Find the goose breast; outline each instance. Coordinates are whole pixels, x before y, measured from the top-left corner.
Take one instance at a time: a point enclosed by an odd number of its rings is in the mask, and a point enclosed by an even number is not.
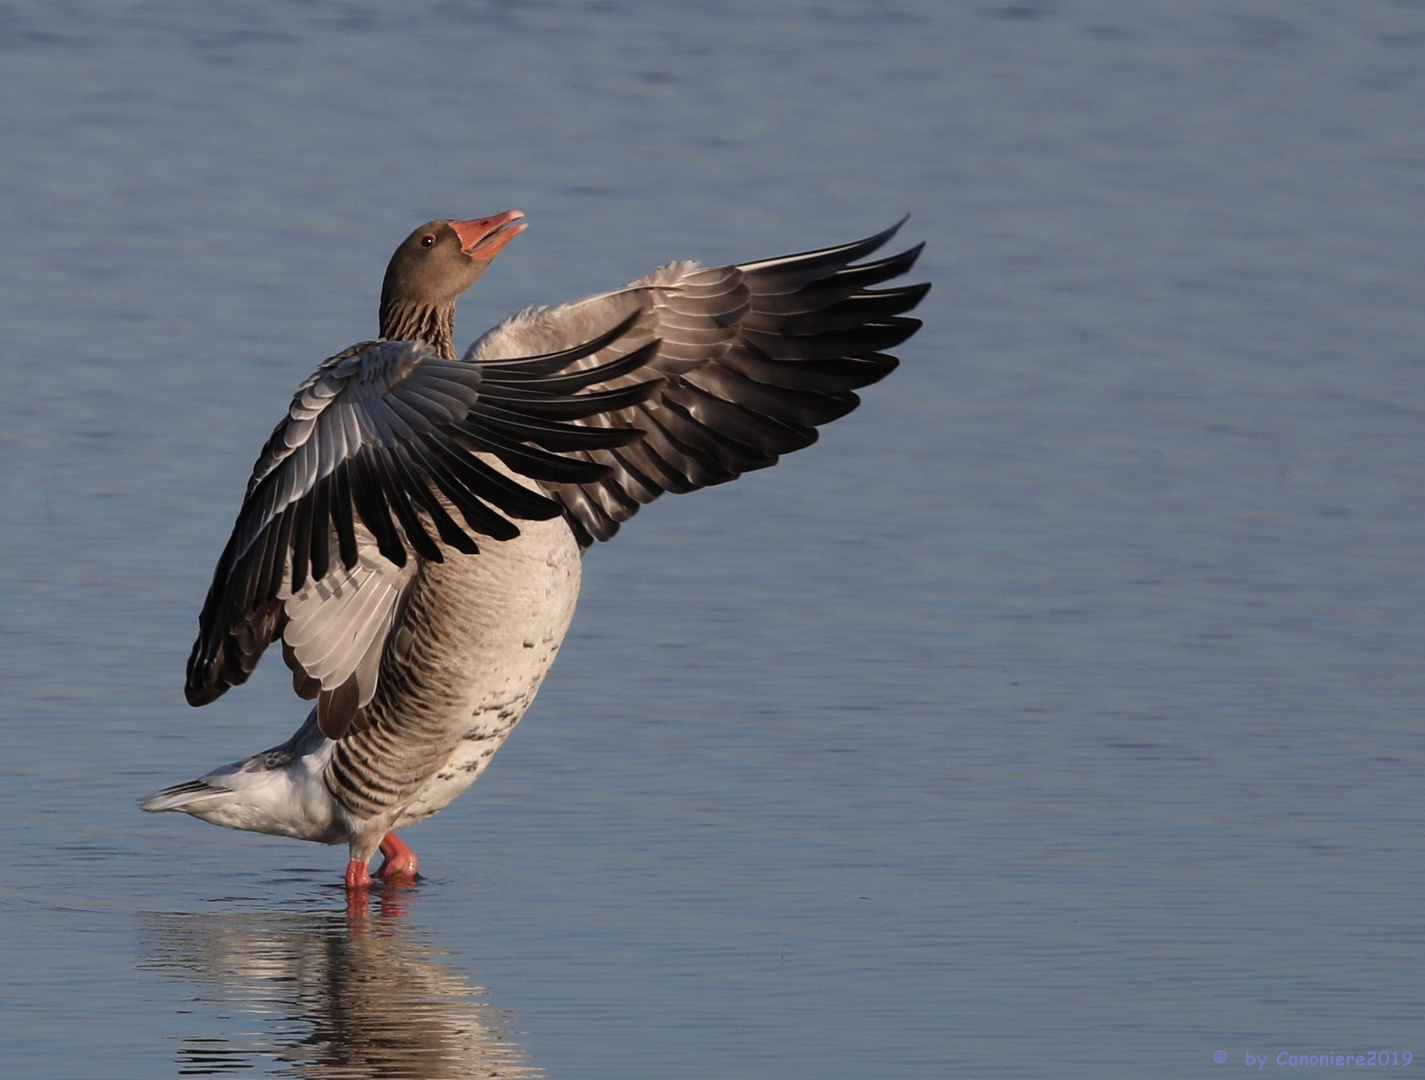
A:
[[[530,704],[556,656],[573,616],[581,578],[581,550],[572,532],[562,519],[526,523],[518,538],[484,544],[477,556],[446,549],[444,562],[424,562],[382,663],[378,688],[365,713],[369,726],[339,742],[327,770],[326,783],[334,798],[367,831],[398,828],[430,817],[473,783]]]

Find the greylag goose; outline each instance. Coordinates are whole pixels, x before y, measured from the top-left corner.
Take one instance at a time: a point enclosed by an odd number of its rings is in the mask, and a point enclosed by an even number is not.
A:
[[[685,261],[671,263],[624,287],[560,306],[528,308],[504,320],[457,357],[452,339],[456,300],[527,225],[520,210],[485,219],[432,221],[417,228],[395,251],[383,280],[379,340],[361,342],[326,360],[300,388],[256,461],[232,534],[218,561],[187,668],[186,698],[200,707],[247,679],[267,646],[278,638],[298,695],[317,704],[286,743],[143,799],[144,811],[182,811],[216,825],[348,846],[347,888],[370,887],[369,862],[379,848],[385,857],[376,876],[390,883],[415,879],[418,859],[394,832],[435,814],[475,781],[532,701],[570,625],[580,583],[582,552],[664,492],[686,492],[733,479],[816,441],[818,427],[855,409],[858,389],[885,377],[899,362],[885,352],[914,334],[920,321],[906,317],[930,285],[871,288],[910,270],[922,246],[864,263],[900,226],[858,242],[755,262],[707,268]]]

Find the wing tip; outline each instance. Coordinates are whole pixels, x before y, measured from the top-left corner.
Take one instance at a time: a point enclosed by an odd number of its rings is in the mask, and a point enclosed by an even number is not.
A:
[[[876,251],[896,235],[912,215],[908,213],[886,229],[870,236],[827,248],[809,250],[738,265],[738,269],[745,273],[754,273],[789,267],[810,269],[839,262],[843,267]]]
[[[189,705],[196,708],[209,704],[214,701],[229,688],[218,680],[214,679],[205,672],[205,677],[200,680],[194,677],[191,673],[185,685],[184,690],[185,699]]]

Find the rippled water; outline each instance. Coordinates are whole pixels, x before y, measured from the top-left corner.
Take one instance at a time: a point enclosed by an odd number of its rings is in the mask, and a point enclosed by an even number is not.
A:
[[[23,1077],[211,1075],[661,1077],[1194,1076],[1281,1051],[1413,1050],[1425,994],[1421,820],[1425,499],[1425,9],[1418,2],[718,4],[359,4],[9,4],[0,9],[0,291],[6,347],[0,357],[0,685],[4,685],[0,809],[11,838],[0,899],[0,1061]],[[533,222],[460,307],[465,340],[513,308],[611,287],[671,258],[747,259],[865,235],[908,211],[932,291],[900,370],[810,450],[736,485],[653,506],[587,562],[584,601],[560,661],[526,722],[475,789],[411,836],[428,878],[350,913],[338,883],[346,853],[137,813],[137,796],[284,738],[301,718],[280,664],[200,713],[183,705],[179,685],[198,607],[252,460],[294,386],[320,358],[373,332],[380,275],[393,245],[420,219],[512,207]]]
[[[148,913],[140,922],[141,969],[188,983],[178,993],[190,994],[229,1022],[216,1031],[193,1025],[191,1032],[170,1036],[180,1074],[201,1075],[250,1068],[255,1059],[282,1062],[293,1074],[307,1076],[529,1077],[543,1075],[525,1063],[522,1048],[512,1038],[510,1017],[483,1001],[483,994],[413,927],[401,895],[394,893],[378,897],[376,914],[351,920],[345,913],[235,904],[210,912]]]

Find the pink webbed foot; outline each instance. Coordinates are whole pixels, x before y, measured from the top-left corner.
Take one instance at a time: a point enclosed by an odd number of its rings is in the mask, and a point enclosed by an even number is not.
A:
[[[348,891],[368,889],[372,885],[372,880],[368,870],[366,862],[359,860],[351,860],[348,864],[345,876],[345,884]]]
[[[419,862],[415,852],[392,832],[385,835],[379,847],[384,859],[375,876],[388,883],[409,884],[416,880]]]

